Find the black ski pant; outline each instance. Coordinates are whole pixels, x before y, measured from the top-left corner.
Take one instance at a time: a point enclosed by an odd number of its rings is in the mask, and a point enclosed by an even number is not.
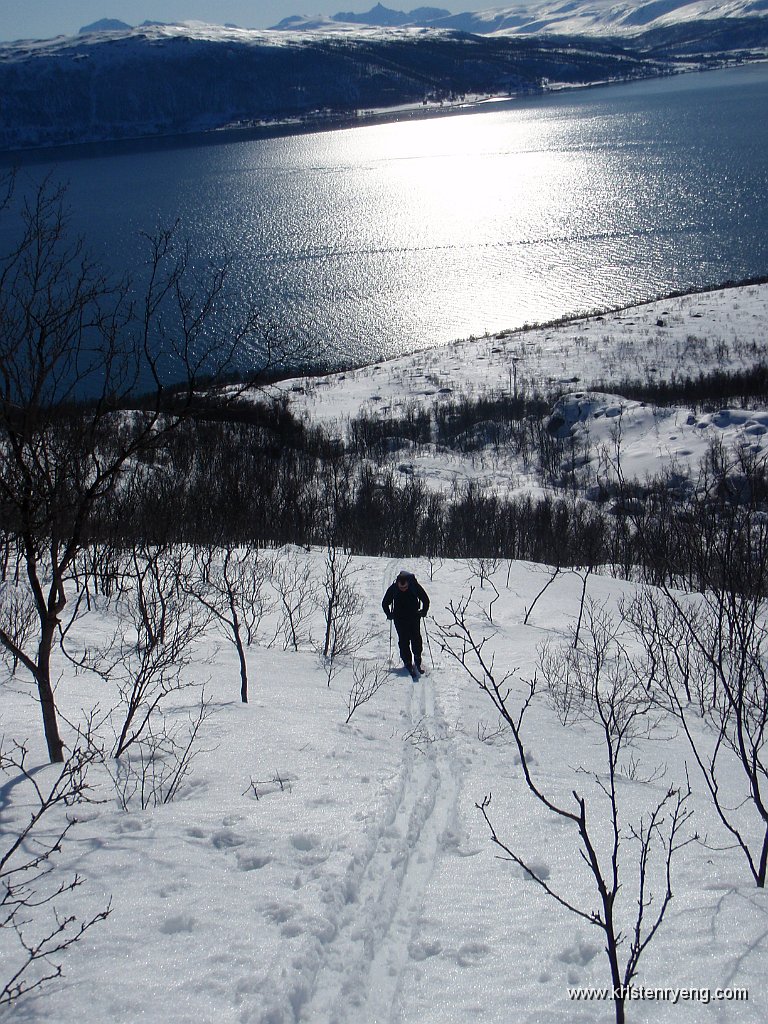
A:
[[[409,667],[414,664],[421,665],[423,645],[420,630],[420,618],[414,619],[395,619],[394,622],[398,637],[399,651],[404,663]]]

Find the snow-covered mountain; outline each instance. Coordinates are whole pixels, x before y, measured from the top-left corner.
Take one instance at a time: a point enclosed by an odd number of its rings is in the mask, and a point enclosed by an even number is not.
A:
[[[394,11],[378,3],[365,14],[342,12],[326,17],[292,16],[279,23],[275,29],[306,29],[353,23],[377,26],[409,25],[445,28],[480,34],[490,33],[631,36],[656,28],[665,28],[704,20],[737,19],[766,16],[768,12],[767,0],[651,0],[637,3],[630,0],[524,0],[518,4],[472,12],[454,14],[440,9],[421,7],[409,12]]]
[[[634,36],[650,30],[723,19],[742,19],[768,16],[768,0],[650,0],[638,2],[631,0],[522,0],[516,4],[454,14],[444,8],[423,6],[407,11],[393,9],[379,3],[364,13],[344,11],[333,14],[293,15],[283,19],[270,30],[279,31],[339,31],[351,25],[389,28],[410,26],[441,28],[484,35],[493,33],[542,35],[547,34],[569,35]],[[115,19],[104,18],[80,29],[80,34],[128,29],[133,27]],[[161,24],[146,20],[140,27]]]

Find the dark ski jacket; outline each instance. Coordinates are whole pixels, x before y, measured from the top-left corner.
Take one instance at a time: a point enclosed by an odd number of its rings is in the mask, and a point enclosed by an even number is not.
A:
[[[382,607],[388,618],[393,618],[396,622],[414,622],[426,615],[430,603],[429,598],[424,590],[417,581],[415,576],[410,574],[408,589],[404,591],[400,590],[396,580],[390,585],[385,594],[382,603]]]

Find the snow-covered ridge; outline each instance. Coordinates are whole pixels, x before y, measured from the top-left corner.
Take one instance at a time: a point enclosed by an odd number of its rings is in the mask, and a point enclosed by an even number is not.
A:
[[[399,23],[466,31],[475,33],[588,35],[607,36],[633,36],[652,29],[716,19],[762,17],[768,14],[768,6],[764,0],[727,0],[723,3],[712,0],[652,0],[646,3],[610,0],[530,0],[517,4],[455,14],[428,8],[419,8],[408,13],[395,11],[378,4],[365,14],[351,14],[340,13],[329,16],[294,16],[283,19],[275,29],[341,31],[354,17],[354,23],[384,26],[393,24],[397,15],[404,19]]]
[[[0,62],[24,60],[36,56],[43,57],[87,55],[91,58],[108,60],[115,51],[141,50],[148,44],[160,45],[181,40],[203,43],[247,43],[255,47],[268,46],[289,46],[306,40],[306,34],[248,29],[191,21],[180,24],[155,24],[123,29],[101,30],[76,36],[58,36],[52,39],[28,39],[0,44]],[[366,27],[359,27],[359,34],[370,36],[377,31]]]
[[[377,4],[365,13],[340,12],[335,14],[290,15],[268,30],[262,30],[190,20],[168,23],[146,21],[135,27],[116,19],[104,18],[80,29],[80,35],[132,32],[153,29],[192,32],[209,39],[251,38],[264,42],[265,33],[320,33],[324,35],[359,31],[369,35],[372,29],[392,30],[405,27],[442,29],[480,34],[502,34],[624,36],[632,37],[654,29],[714,20],[760,18],[768,16],[768,2],[761,0],[653,0],[638,3],[627,0],[526,0],[517,4],[452,14],[438,7],[421,7],[405,12]],[[23,48],[41,40],[16,40]],[[3,49],[14,44],[0,42]]]
[[[561,0],[537,2],[533,1],[512,6],[478,12],[474,16],[478,26],[475,31],[485,30],[491,32],[579,35],[634,35],[651,29],[707,19],[737,18],[764,16],[768,13],[764,0],[728,0],[724,3],[713,0],[655,0],[646,3],[620,2],[613,0]]]

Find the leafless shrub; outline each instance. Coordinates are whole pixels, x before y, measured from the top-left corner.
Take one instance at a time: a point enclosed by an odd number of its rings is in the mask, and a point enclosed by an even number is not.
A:
[[[356,710],[364,704],[371,700],[386,681],[389,673],[385,667],[371,662],[353,659],[352,667],[353,681],[348,697],[347,704],[348,713],[345,723],[349,723]]]
[[[208,613],[183,585],[188,569],[186,553],[180,549],[138,547],[130,554],[130,585],[126,585],[116,605],[117,627],[113,636],[103,643],[73,654],[69,648],[67,635],[63,636],[63,650],[78,667],[94,672],[117,689],[118,703],[108,712],[115,734],[113,756],[118,757],[147,733],[163,732],[154,719],[162,717],[162,707],[169,695],[194,684],[185,680],[184,671],[193,658],[193,647],[209,617]]]
[[[333,544],[329,544],[326,549],[322,587],[324,595],[323,609],[325,629],[322,654],[326,657],[351,653],[359,648],[361,642],[354,632],[354,621],[362,606],[362,598],[354,584],[353,577],[359,571],[354,565],[351,554],[342,550]]]
[[[312,574],[311,565],[305,553],[300,553],[291,546],[282,550],[273,560],[271,574],[271,583],[277,595],[280,617],[273,641],[281,636],[284,650],[292,649],[296,651],[311,642],[311,632],[307,621],[317,603],[318,585]]]
[[[269,574],[268,562],[256,547],[248,545],[241,547],[225,544],[217,556],[217,550],[212,548],[198,549],[194,554],[193,564],[182,585],[205,607],[237,651],[240,667],[241,701],[248,702],[248,672],[245,648],[253,643],[263,617],[268,608],[265,589]]]
[[[19,652],[26,649],[35,634],[38,622],[37,612],[34,600],[28,586],[22,583],[2,582],[0,586],[0,631],[12,640],[10,645],[0,645],[0,653],[12,674],[16,673],[20,661]]]
[[[195,709],[189,713],[185,723],[173,724],[168,713],[149,721],[140,738],[132,742],[129,750],[107,765],[114,783],[119,805],[123,810],[154,807],[170,803],[176,798],[182,785],[191,773],[193,762],[204,751],[200,746],[200,732],[215,710],[203,691]]]
[[[100,754],[93,742],[77,746],[60,765],[43,772],[29,766],[29,751],[25,745],[14,742],[0,750],[0,771],[9,779],[4,789],[11,801],[27,808],[28,814],[19,829],[0,828],[0,937],[5,955],[0,980],[0,1007],[14,1004],[20,996],[38,990],[63,975],[63,954],[92,927],[110,914],[110,906],[82,921],[66,910],[67,895],[84,883],[80,874],[57,880],[54,863],[77,821],[69,809],[90,799],[90,788],[87,778],[88,769]]]
[[[439,572],[445,561],[441,558],[432,556],[427,558],[429,569],[429,577],[430,581],[433,581],[437,572]]]
[[[503,720],[499,717],[495,726],[491,726],[488,722],[482,721],[478,722],[477,727],[477,739],[483,744],[493,745],[497,739],[504,738],[509,734],[506,725]]]
[[[467,559],[466,564],[471,578],[475,578],[479,581],[481,590],[485,584],[491,582],[493,576],[501,564],[501,558],[495,557],[479,557]]]
[[[536,605],[546,591],[554,582],[563,571],[560,566],[554,566],[549,572],[549,577],[544,585],[537,594],[530,606],[526,611],[523,622],[527,626],[531,615]]]
[[[324,620],[324,637],[321,655],[323,659],[329,687],[335,673],[339,656],[353,654],[363,646],[365,639],[356,628],[363,602],[359,591],[355,585],[353,577],[358,572],[349,553],[343,551],[334,544],[330,542],[326,548],[321,603]]]
[[[129,564],[128,554],[109,543],[94,543],[83,547],[72,563],[70,576],[79,600],[84,603],[87,609],[92,610],[94,599],[100,596],[107,599],[121,591]]]
[[[270,780],[257,780],[251,777],[248,789],[244,795],[251,793],[257,801],[266,795],[277,792],[283,793],[292,791],[292,784],[295,780],[295,776],[284,772],[276,771]]]
[[[744,856],[757,887],[764,888],[768,879],[768,630],[765,602],[759,595],[745,595],[729,590],[706,594],[694,602],[669,590],[662,592],[648,589],[626,609],[644,651],[644,666],[653,698],[679,721],[721,822]],[[735,791],[732,783],[734,765],[741,775],[741,785]]]
[[[563,642],[548,642],[540,650],[539,669],[551,700],[563,725],[582,720],[597,722],[610,732],[615,743],[623,750],[639,733],[646,733],[656,724],[651,714],[654,702],[636,672],[636,665],[626,650],[623,641],[623,631],[626,627],[621,618],[614,618],[605,607],[588,599],[584,608],[583,621],[571,630],[572,639]]]
[[[490,622],[493,622],[493,605],[498,600],[500,595],[493,579],[494,575],[500,566],[502,559],[495,557],[480,557],[467,560],[467,566],[472,578],[478,580],[482,591],[487,583],[493,592],[494,596],[490,598],[486,614]]]

